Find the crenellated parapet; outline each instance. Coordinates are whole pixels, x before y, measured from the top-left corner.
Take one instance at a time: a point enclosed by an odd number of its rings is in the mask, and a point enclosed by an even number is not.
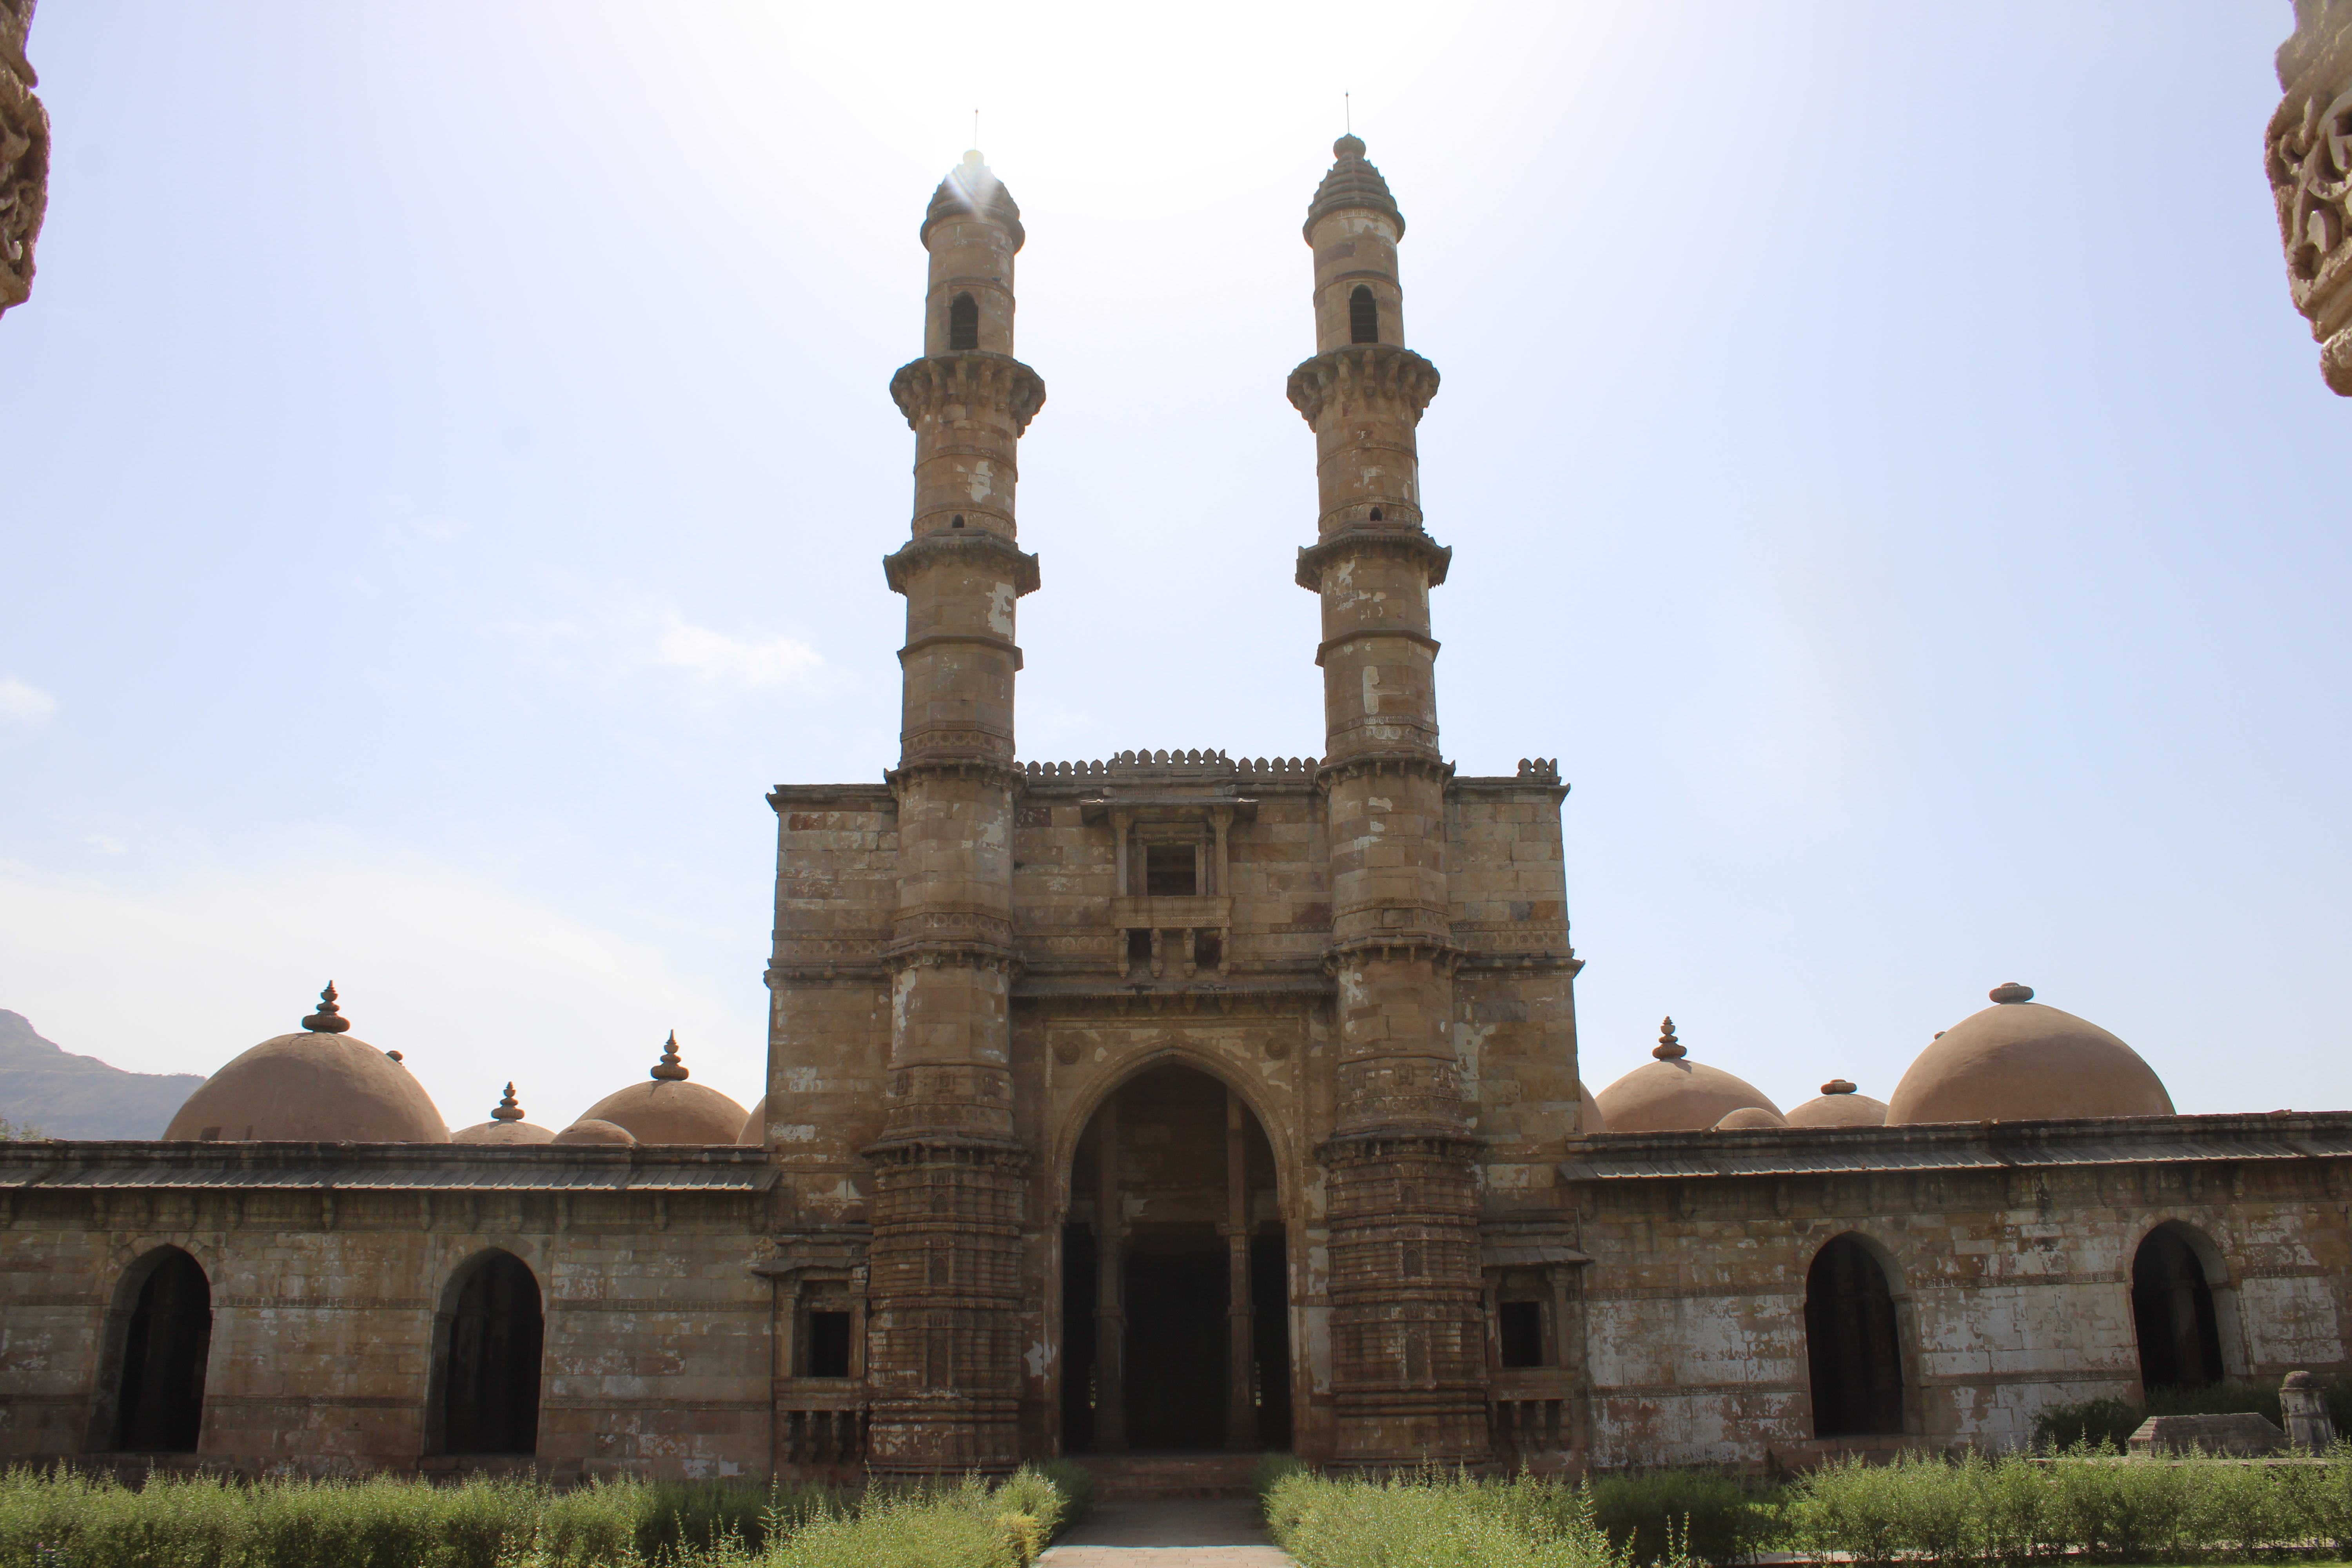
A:
[[[35,271],[34,250],[45,216],[51,130],[46,110],[34,91],[38,79],[25,53],[35,0],[0,0],[0,313],[27,299]]]
[[[1046,398],[1042,378],[1030,367],[1007,354],[973,350],[919,359],[900,368],[890,380],[890,394],[912,429],[920,429],[924,420],[953,416],[957,410],[987,415],[1009,424],[1015,436],[1022,435]]]
[[[2297,30],[2277,52],[2277,71],[2284,96],[2267,128],[2265,166],[2277,210],[2292,300],[2321,345],[2321,369],[2327,385],[2339,395],[2352,396],[2352,0],[2296,0]]]

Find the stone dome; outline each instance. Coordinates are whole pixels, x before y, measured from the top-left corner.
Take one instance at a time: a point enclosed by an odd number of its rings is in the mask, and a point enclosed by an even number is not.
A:
[[[765,1141],[765,1124],[769,1098],[763,1094],[752,1106],[747,1114],[735,1141],[740,1146],[761,1146]]]
[[[446,1143],[451,1140],[446,1123],[426,1092],[401,1064],[397,1054],[382,1051],[348,1034],[350,1023],[341,1016],[331,983],[321,994],[320,1011],[303,1019],[304,1032],[268,1038],[234,1058],[191,1093],[163,1134],[166,1141],[278,1141]]]
[[[451,1135],[452,1143],[509,1144],[542,1144],[551,1142],[556,1135],[552,1131],[527,1122],[525,1113],[516,1101],[513,1083],[509,1082],[499,1105],[492,1110],[490,1121],[464,1129]]]
[[[688,1082],[688,1070],[680,1063],[674,1030],[659,1062],[652,1068],[648,1080],[628,1086],[598,1101],[582,1115],[581,1121],[600,1121],[620,1126],[640,1143],[734,1145],[747,1120],[746,1108],[719,1091]]]
[[[1729,1112],[1715,1124],[1715,1131],[1784,1128],[1787,1124],[1785,1119],[1774,1111],[1758,1106],[1747,1106]]]
[[[1853,1082],[1839,1079],[1822,1085],[1822,1095],[1790,1109],[1784,1116],[1788,1126],[1825,1129],[1885,1126],[1889,1115],[1887,1104],[1860,1094]]]
[[[627,1130],[612,1122],[600,1120],[583,1119],[575,1122],[552,1137],[551,1143],[562,1144],[631,1145],[638,1142]]]
[[[1755,1087],[1729,1073],[1686,1059],[1686,1049],[1676,1040],[1671,1017],[1664,1020],[1660,1043],[1653,1051],[1655,1060],[1620,1078],[1599,1093],[1597,1102],[1610,1131],[1617,1132],[1696,1131],[1710,1130],[1732,1111],[1755,1107],[1779,1117],[1778,1108]]]
[[[1606,1117],[1590,1088],[1580,1079],[1578,1085],[1580,1110],[1580,1135],[1607,1132],[1611,1130]]]
[[[1937,1037],[1910,1066],[1889,1100],[1887,1124],[1903,1124],[2175,1115],[2168,1094],[2154,1070],[2121,1039],[2083,1018],[2032,1001],[2032,989],[2011,982],[1990,992],[1994,1005],[1972,1015]]]

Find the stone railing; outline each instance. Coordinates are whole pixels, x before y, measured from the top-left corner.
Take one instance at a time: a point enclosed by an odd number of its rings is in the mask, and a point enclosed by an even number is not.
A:
[[[1146,774],[1184,773],[1230,776],[1244,780],[1305,783],[1310,781],[1320,764],[1317,758],[1230,759],[1222,750],[1180,750],[1124,751],[1107,760],[1048,763],[1031,762],[1024,764],[1026,778],[1039,782],[1104,780]]]
[[[1186,979],[1193,978],[1202,967],[1213,967],[1220,976],[1230,972],[1233,899],[1225,895],[1159,896],[1114,898],[1111,919],[1118,929],[1128,977],[1138,978],[1145,972],[1153,979],[1162,978],[1172,962]]]

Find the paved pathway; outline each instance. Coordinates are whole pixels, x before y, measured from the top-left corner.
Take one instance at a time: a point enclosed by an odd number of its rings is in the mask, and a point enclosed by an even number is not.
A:
[[[1113,1501],[1098,1502],[1040,1559],[1039,1568],[1291,1568],[1291,1559],[1268,1542],[1255,1500]]]

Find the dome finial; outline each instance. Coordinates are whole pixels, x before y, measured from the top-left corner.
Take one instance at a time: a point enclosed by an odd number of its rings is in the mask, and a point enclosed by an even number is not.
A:
[[[320,994],[319,1011],[301,1019],[304,1028],[310,1032],[333,1034],[347,1032],[351,1026],[349,1021],[341,1017],[337,1004],[337,990],[331,980]]]
[[[520,1121],[526,1114],[517,1102],[513,1082],[509,1082],[505,1087],[503,1098],[491,1113],[491,1119],[502,1122]]]
[[[1670,1016],[1662,1020],[1660,1042],[1653,1050],[1653,1056],[1661,1060],[1678,1060],[1686,1056],[1686,1049],[1677,1039],[1674,1022]]]
[[[1995,987],[1989,994],[1990,999],[1996,1004],[2017,1004],[2032,1001],[2035,994],[2032,987],[2014,982],[2009,982]]]
[[[1824,1096],[1836,1095],[1851,1095],[1857,1092],[1857,1085],[1851,1081],[1838,1077],[1822,1084],[1820,1092]]]
[[[1367,144],[1350,132],[1336,140],[1332,148],[1335,159],[1361,158],[1367,150]]]
[[[651,1070],[651,1077],[656,1080],[668,1081],[681,1081],[689,1078],[689,1071],[680,1061],[675,1032],[671,1030],[660,1060]]]

